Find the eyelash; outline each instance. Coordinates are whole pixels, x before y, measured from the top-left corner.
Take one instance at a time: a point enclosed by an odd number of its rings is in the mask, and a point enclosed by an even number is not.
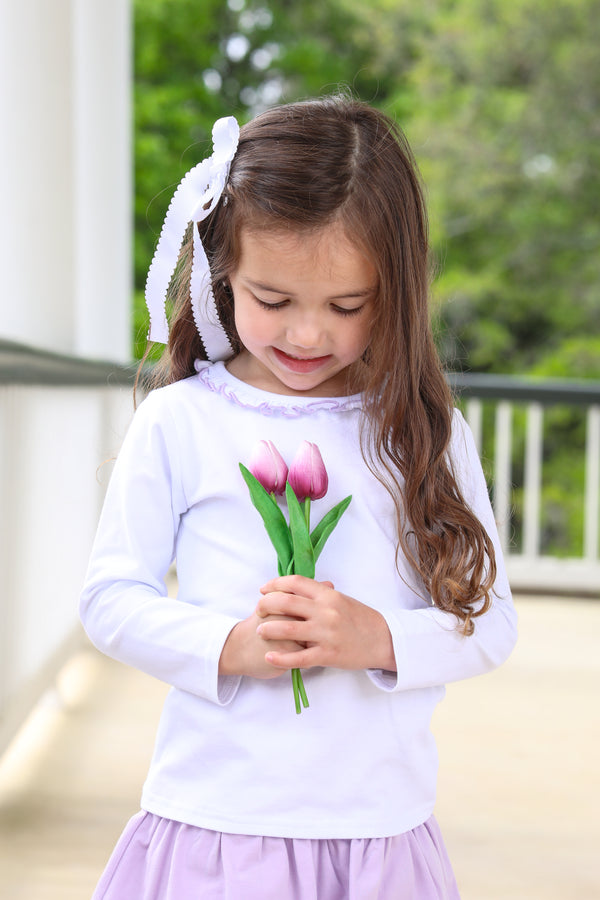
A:
[[[263,309],[272,311],[280,309],[284,307],[286,300],[279,303],[268,303],[259,299],[255,297],[256,303]]]
[[[271,311],[276,311],[282,309],[285,305],[287,301],[283,301],[279,303],[268,303],[256,297],[255,299],[258,305],[263,309]],[[333,306],[332,308],[339,316],[346,317],[356,315],[362,311],[363,307],[361,306],[349,309],[342,308]]]
[[[359,314],[364,307],[360,306],[353,308],[349,309],[345,309],[337,307],[334,307],[335,311],[340,315],[345,317],[347,316],[351,316]]]

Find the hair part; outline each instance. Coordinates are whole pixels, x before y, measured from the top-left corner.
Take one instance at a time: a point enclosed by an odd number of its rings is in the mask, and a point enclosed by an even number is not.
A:
[[[429,312],[428,226],[419,171],[404,134],[388,116],[357,100],[336,96],[269,109],[244,126],[221,203],[198,227],[211,269],[216,307],[236,355],[243,349],[235,328],[233,301],[229,280],[240,259],[240,232],[245,228],[272,231],[315,231],[339,221],[350,241],[371,260],[378,274],[378,293],[365,365],[351,368],[348,391],[362,391],[365,402],[360,445],[367,465],[394,498],[400,553],[404,552],[437,607],[457,615],[466,634],[473,632],[473,619],[489,609],[496,570],[493,544],[462,495],[448,456],[454,404],[434,345]],[[152,374],[151,387],[193,375],[195,360],[207,358],[192,315],[189,294],[192,236],[190,225],[170,289],[174,304],[168,348]]]

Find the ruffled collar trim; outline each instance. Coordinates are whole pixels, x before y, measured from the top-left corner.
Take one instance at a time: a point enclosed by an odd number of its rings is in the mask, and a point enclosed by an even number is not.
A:
[[[224,362],[212,363],[196,359],[195,364],[198,379],[210,390],[223,396],[231,402],[243,408],[254,409],[265,415],[281,415],[289,417],[297,417],[322,411],[335,412],[342,412],[362,407],[362,399],[360,394],[341,397],[309,397],[281,395],[261,390],[245,383],[232,375],[226,368]]]

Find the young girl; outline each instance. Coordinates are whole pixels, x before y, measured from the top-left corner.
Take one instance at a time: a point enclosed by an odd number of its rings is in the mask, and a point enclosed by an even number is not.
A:
[[[355,100],[328,98],[267,110],[239,131],[235,119],[220,120],[214,128],[215,152],[185,177],[172,202],[147,281],[152,340],[169,341],[151,391],[137,411],[112,476],[80,604],[86,632],[102,651],[171,684],[141,805],[122,836],[94,895],[97,900],[250,900],[429,900],[459,896],[433,812],[438,758],[428,725],[447,682],[485,672],[505,661],[515,643],[515,615],[481,467],[471,435],[452,402],[433,344],[428,320],[427,227],[417,169],[403,135],[387,117]],[[276,554],[247,491],[238,463],[249,465],[261,445],[280,477],[305,441],[318,445],[329,478],[328,494],[312,503],[315,520],[350,493],[353,498],[317,560],[316,578],[277,574]],[[290,670],[301,668],[310,707],[295,714]],[[168,598],[163,578],[176,558],[179,589],[177,600]],[[176,291],[169,333],[164,301]]]

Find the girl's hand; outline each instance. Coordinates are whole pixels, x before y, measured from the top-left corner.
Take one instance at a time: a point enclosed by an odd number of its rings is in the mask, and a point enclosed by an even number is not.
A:
[[[273,666],[287,669],[319,666],[355,669],[379,668],[396,672],[396,664],[390,631],[382,614],[370,607],[335,590],[331,582],[320,582],[298,575],[292,575],[273,579],[261,588],[262,597],[258,604],[256,612],[261,622],[257,632],[268,646],[266,661]],[[285,641],[303,645],[296,650],[282,650],[279,645]]]
[[[286,639],[265,641],[263,637],[257,633],[258,626],[267,620],[261,618],[254,612],[251,616],[235,625],[229,634],[223,648],[219,662],[219,675],[245,675],[261,679],[272,679],[280,676],[285,672],[282,667],[277,668],[265,658],[268,651],[273,650],[282,655],[297,652],[302,649],[302,645]]]

